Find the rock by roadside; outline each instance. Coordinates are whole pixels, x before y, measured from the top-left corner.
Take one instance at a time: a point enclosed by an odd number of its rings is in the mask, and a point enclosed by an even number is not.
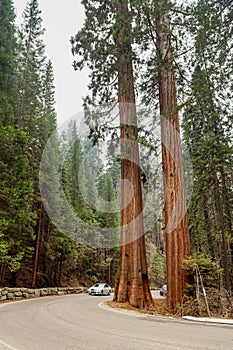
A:
[[[84,293],[88,292],[86,287],[57,287],[36,289],[28,288],[13,288],[3,287],[5,288],[0,288],[0,301],[14,300],[28,298],[40,297],[45,296],[56,295],[77,294]]]

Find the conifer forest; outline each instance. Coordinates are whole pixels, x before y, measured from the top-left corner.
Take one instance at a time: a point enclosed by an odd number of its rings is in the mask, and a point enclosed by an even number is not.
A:
[[[14,1],[0,0],[0,255],[0,287],[25,287],[38,288],[60,286],[90,286],[96,282],[107,282],[114,288],[113,302],[129,303],[132,307],[150,309],[154,302],[150,290],[167,284],[166,306],[170,313],[177,314],[182,306],[182,312],[197,315],[209,312],[220,315],[233,314],[233,133],[232,129],[233,119],[233,2],[229,0],[81,0],[85,18],[79,30],[71,34],[69,45],[73,61],[73,75],[87,68],[89,73],[88,94],[83,96],[83,113],[59,128],[56,108],[53,62],[46,55],[43,18],[39,0],[28,0],[22,15],[22,25],[17,25]]]

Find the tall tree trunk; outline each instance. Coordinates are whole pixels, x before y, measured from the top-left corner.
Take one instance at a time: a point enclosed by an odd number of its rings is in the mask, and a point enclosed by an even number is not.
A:
[[[64,253],[62,249],[61,254],[61,255],[59,259],[59,270],[58,283],[59,287],[61,284],[61,279],[62,273],[63,263]]]
[[[170,22],[166,5],[167,1],[158,0],[157,36],[159,89],[160,110],[161,120],[161,132],[162,154],[164,189],[165,211],[166,242],[167,276],[167,283],[168,287],[167,296],[167,305],[171,312],[177,312],[177,306],[182,304],[183,295],[186,279],[182,269],[182,263],[184,258],[188,257],[191,253],[187,216],[184,180],[179,122],[177,105],[176,86],[174,73],[172,52],[171,45],[171,39]]]
[[[0,266],[1,266],[0,271],[0,282],[1,286],[5,286],[5,280],[6,264],[4,263],[3,262]]]
[[[120,110],[121,138],[121,154],[122,158],[121,169],[121,234],[120,261],[115,291],[114,300],[117,302],[129,302],[131,306],[138,307],[149,308],[153,302],[149,286],[147,267],[143,219],[142,195],[141,182],[141,173],[139,163],[139,148],[136,140],[137,134],[136,111],[132,59],[132,53],[130,33],[131,31],[131,22],[128,9],[128,4],[127,0],[116,0],[116,7],[117,16],[116,21],[116,41],[118,56],[118,94]]]
[[[229,247],[227,237],[227,233],[228,233],[225,226],[224,217],[224,205],[221,191],[219,181],[217,174],[214,174],[215,198],[215,213],[217,226],[222,238],[221,243],[221,266],[224,270],[223,275],[223,279],[224,287],[228,290],[232,289],[231,288],[231,263]]]
[[[159,248],[160,254],[164,255],[165,253],[165,241],[164,236],[163,223],[162,216],[161,214],[158,221],[159,237]]]
[[[41,237],[41,228],[42,216],[43,208],[42,203],[40,209],[40,214],[37,226],[36,242],[35,251],[34,262],[33,271],[32,284],[32,288],[35,288],[36,286],[36,282],[37,272],[39,257],[39,249]]]
[[[228,236],[232,238],[233,236],[233,224],[232,226],[233,221],[230,198],[228,194],[229,194],[228,187],[226,181],[226,175],[223,168],[221,166],[220,168],[221,180],[222,184],[222,188],[223,206],[225,213],[225,220],[226,230],[228,234]],[[233,244],[231,239],[229,240],[229,238],[227,243],[229,246],[229,259],[228,257],[229,269],[230,270],[229,274],[231,290],[233,291],[233,266],[232,268],[233,257],[232,252],[233,254]]]

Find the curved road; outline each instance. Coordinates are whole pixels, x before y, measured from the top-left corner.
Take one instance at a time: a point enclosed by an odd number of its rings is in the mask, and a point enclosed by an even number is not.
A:
[[[100,303],[110,298],[92,296],[83,294],[55,297],[47,297],[18,302],[4,304],[0,305],[0,350],[121,350],[172,350],[176,349],[183,350],[233,350],[233,326],[225,325],[212,325],[192,323],[188,321],[177,321],[166,319],[149,317],[142,315],[117,312],[113,312],[99,306]]]

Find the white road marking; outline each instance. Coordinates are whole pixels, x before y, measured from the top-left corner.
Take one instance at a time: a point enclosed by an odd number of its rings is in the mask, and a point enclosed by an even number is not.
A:
[[[143,314],[137,311],[131,310],[122,309],[118,308],[113,308],[107,305],[102,301],[97,305],[101,308],[112,312],[123,314],[122,315],[134,316],[133,317],[145,318],[146,314]]]
[[[4,346],[8,349],[13,350],[17,350],[17,349],[4,342],[1,340],[0,339],[0,344]]]

